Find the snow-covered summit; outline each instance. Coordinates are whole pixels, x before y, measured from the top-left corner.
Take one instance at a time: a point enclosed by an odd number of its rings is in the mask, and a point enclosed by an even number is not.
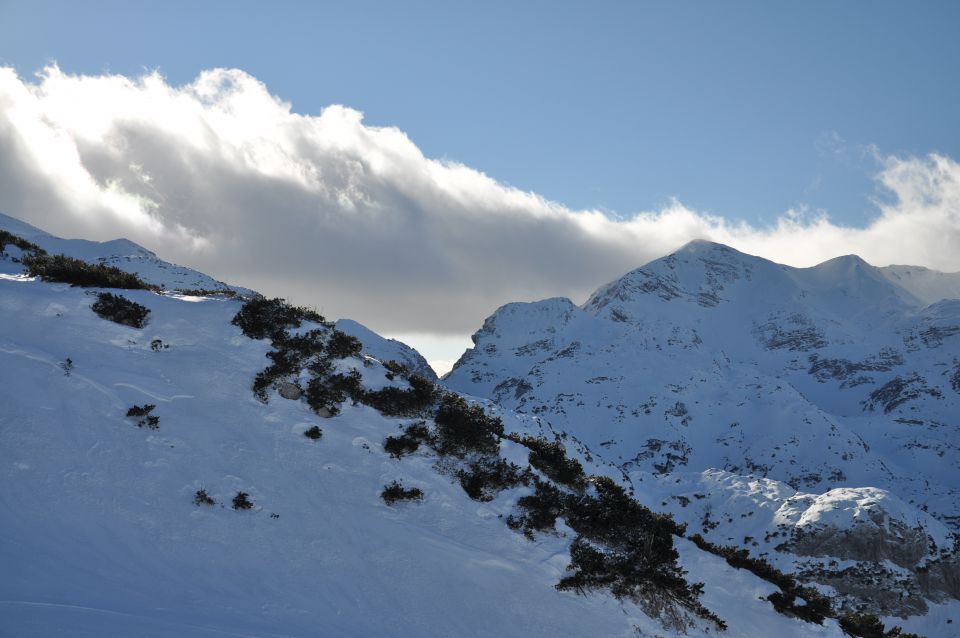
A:
[[[879,269],[854,256],[839,257],[810,268],[789,267],[709,242],[697,241],[602,286],[580,307],[567,300],[509,304],[497,310],[474,335],[475,346],[466,352],[445,380],[451,388],[493,399],[505,408],[535,416],[553,430],[574,436],[592,454],[628,474],[636,486],[657,483],[671,512],[710,538],[740,545],[745,537],[771,539],[747,548],[791,562],[804,545],[786,543],[772,518],[761,528],[753,529],[749,512],[732,509],[727,522],[725,493],[743,491],[732,484],[697,490],[687,477],[721,470],[746,481],[762,479],[812,498],[804,512],[831,512],[829,520],[843,530],[857,529],[864,508],[839,506],[838,495],[859,499],[872,489],[886,495],[884,502],[907,527],[933,520],[917,538],[922,547],[928,538],[939,550],[951,545],[940,533],[960,526],[960,299],[937,300],[917,282],[938,281],[936,291],[947,291],[951,275],[896,267]],[[897,608],[904,614],[924,613],[924,600],[939,600],[940,593],[926,593]],[[787,526],[800,538],[800,524]],[[695,494],[715,494],[698,503]],[[839,582],[821,574],[821,582]]]

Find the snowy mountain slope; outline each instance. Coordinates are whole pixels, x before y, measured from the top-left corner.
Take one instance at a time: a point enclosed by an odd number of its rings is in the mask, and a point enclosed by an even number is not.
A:
[[[554,589],[570,561],[571,530],[559,521],[556,533],[537,534],[532,541],[503,523],[530,487],[507,488],[487,503],[470,499],[454,477],[439,471],[450,462],[425,449],[398,460],[384,452],[382,441],[412,419],[387,417],[369,406],[344,402],[337,417],[322,419],[301,400],[286,400],[271,389],[268,404],[255,400],[250,384],[267,363],[268,341],[249,338],[230,322],[243,305],[235,299],[162,295],[140,290],[123,291],[123,296],[150,309],[149,322],[141,330],[104,320],[90,310],[97,291],[38,281],[19,274],[19,264],[0,258],[0,456],[0,560],[6,577],[0,581],[0,635],[277,636],[605,636],[674,635],[634,605],[599,591],[583,596]],[[725,617],[728,636],[840,636],[837,623],[829,619],[821,626],[775,613],[765,597],[778,587],[676,538],[682,566],[705,584],[702,602]],[[350,355],[334,364],[343,374],[355,370],[364,389],[405,388],[407,381],[390,379],[377,360]],[[424,490],[423,501],[387,506],[379,494],[392,479]],[[502,412],[508,432],[538,435],[544,426],[536,419]],[[138,426],[129,409],[152,403],[159,427]],[[503,439],[499,454],[524,464],[529,452],[522,445]],[[254,507],[238,512],[229,505],[238,492],[246,492]],[[687,628],[687,635],[718,635],[707,623]],[[194,504],[201,487],[217,504]],[[323,429],[318,441],[303,436],[314,425]],[[589,472],[603,468],[583,457]],[[298,334],[318,327],[308,322]]]
[[[893,265],[877,269],[889,280],[906,289],[927,305],[945,299],[955,299],[960,298],[960,272],[950,273],[945,273],[917,266]]]
[[[339,319],[334,323],[337,329],[360,340],[363,344],[365,353],[381,361],[396,361],[406,366],[412,373],[420,375],[433,381],[437,381],[437,375],[427,361],[419,352],[403,343],[394,339],[386,339],[356,321],[349,319]]]
[[[210,291],[219,290],[231,291],[243,295],[252,294],[251,290],[226,284],[195,270],[164,261],[148,250],[131,241],[124,239],[101,242],[78,239],[61,239],[10,216],[0,214],[0,230],[6,230],[35,244],[52,254],[63,254],[92,263],[102,263],[138,275],[146,282],[160,286],[168,290]]]
[[[917,557],[910,567],[915,572],[944,551],[943,526],[956,530],[960,505],[960,301],[946,300],[926,307],[923,288],[893,283],[885,273],[850,255],[810,268],[791,268],[707,242],[692,242],[676,253],[642,267],[597,290],[581,307],[563,298],[505,305],[488,318],[474,337],[475,344],[444,379],[449,387],[495,400],[505,408],[540,417],[548,428],[575,436],[593,455],[618,465],[641,490],[655,483],[670,511],[718,542],[743,544],[743,537],[757,535],[735,510],[721,517],[734,519],[725,530],[704,519],[704,507],[679,507],[674,497],[692,500],[703,472],[722,469],[734,476],[768,478],[785,493],[823,494],[834,488],[877,488],[884,492],[910,528],[920,525],[937,546]],[[923,602],[880,604],[866,591],[851,598],[877,605],[877,612],[906,615],[923,611]],[[783,565],[795,562],[783,538],[748,548]],[[915,597],[956,600],[960,592],[950,585]],[[714,485],[715,509],[741,490]],[[832,527],[855,528],[854,508],[842,508],[844,524],[831,517]],[[780,533],[799,534],[797,519],[783,519]],[[761,508],[755,495],[746,500]]]

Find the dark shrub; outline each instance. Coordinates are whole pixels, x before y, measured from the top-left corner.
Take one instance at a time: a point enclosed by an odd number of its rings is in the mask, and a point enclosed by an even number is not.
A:
[[[232,320],[233,324],[239,327],[246,336],[253,339],[273,338],[282,334],[286,329],[299,327],[303,321],[313,321],[319,323],[325,323],[324,317],[312,310],[287,304],[285,300],[278,298],[268,299],[261,296],[248,300]]]
[[[30,256],[26,256],[23,261],[30,275],[39,277],[45,281],[60,282],[82,287],[159,290],[158,286],[148,284],[134,274],[125,272],[115,267],[98,264],[94,265],[65,255],[56,255],[37,254]]]
[[[881,620],[875,615],[868,614],[849,613],[839,618],[839,622],[841,629],[849,635],[861,638],[885,638],[885,627]]]
[[[420,441],[405,434],[400,436],[390,436],[385,439],[383,446],[385,452],[398,459],[406,455],[417,451],[420,445]]]
[[[405,455],[410,454],[416,451],[422,443],[428,443],[432,441],[432,437],[424,422],[420,421],[406,427],[402,435],[398,436],[390,436],[385,439],[384,444],[384,450],[392,456],[398,459]]]
[[[529,460],[530,464],[551,479],[576,490],[583,490],[587,484],[587,477],[579,461],[566,457],[566,449],[560,441],[550,442],[543,438],[529,437],[509,437],[513,440],[530,449]]]
[[[792,590],[785,592],[774,592],[767,597],[778,613],[790,616],[794,616],[804,621],[821,625],[826,616],[832,615],[832,609],[829,600],[818,594],[814,595],[809,599],[805,599],[805,604],[798,601],[798,594]],[[809,591],[802,588],[798,591]]]
[[[339,405],[345,399],[345,395],[337,393],[326,383],[326,379],[322,377],[315,377],[308,382],[305,392],[306,401],[314,411],[319,414],[327,410],[331,416],[338,414],[340,410]]]
[[[353,370],[348,374],[334,374],[323,377],[315,377],[308,382],[305,394],[307,402],[315,412],[320,413],[325,409],[329,411],[331,415],[336,415],[340,411],[339,407],[348,397],[352,399],[359,397],[362,390],[361,377],[358,371]]]
[[[676,523],[669,515],[654,513],[627,495],[623,488],[607,477],[593,477],[591,480],[595,489],[595,495],[568,495],[567,522],[574,530],[590,539],[612,546],[627,544],[645,544],[652,539],[665,546],[664,554],[675,553],[672,547],[672,535],[682,535],[685,529],[684,525]]]
[[[269,374],[267,368],[257,374],[252,385],[252,390],[256,398],[263,403],[268,403],[268,398],[267,391],[274,379]]]
[[[904,633],[899,626],[887,631],[879,618],[872,614],[849,613],[839,618],[840,627],[847,634],[860,638],[921,638],[915,634]]]
[[[824,617],[835,617],[830,600],[814,588],[800,586],[792,575],[782,572],[764,559],[751,557],[748,550],[713,544],[698,534],[693,534],[688,538],[701,549],[724,558],[729,565],[739,569],[744,569],[780,588],[782,592],[775,592],[767,598],[779,613],[795,616],[810,623],[822,624]],[[805,604],[798,602],[798,598],[802,598]]]
[[[747,549],[738,549],[734,547],[717,545],[706,540],[699,534],[693,534],[688,538],[701,549],[724,558],[728,564],[736,568],[749,571],[760,578],[768,581],[785,591],[796,591],[798,585],[794,577],[781,571],[764,559],[751,557]]]
[[[438,451],[442,454],[461,456],[469,452],[479,452],[489,454],[497,454],[499,450],[499,438],[503,436],[503,424],[499,418],[486,415],[481,406],[468,404],[461,396],[449,393],[442,398],[434,419],[437,426],[438,440]]]
[[[319,440],[322,436],[322,430],[317,426],[315,425],[305,431],[304,434],[307,438],[314,440]]]
[[[387,387],[380,390],[364,392],[359,398],[361,402],[376,409],[386,416],[419,416],[432,406],[436,398],[437,392],[434,384],[422,376],[414,375],[409,379],[410,389],[404,390],[393,387]]]
[[[44,250],[35,244],[26,240],[21,237],[0,228],[0,253],[4,253],[7,245],[13,245],[25,252],[32,252],[37,255],[43,255],[47,254]]]
[[[204,488],[201,488],[196,491],[194,498],[194,504],[198,506],[205,505],[215,505],[215,500],[211,497],[210,497]]]
[[[145,307],[122,296],[105,292],[97,294],[97,301],[91,305],[91,309],[100,317],[119,324],[142,329],[146,324],[150,310]]]
[[[655,514],[628,496],[622,488],[607,477],[592,477],[595,494],[567,494],[564,514],[567,524],[579,534],[570,548],[571,560],[567,574],[557,585],[558,590],[572,589],[580,592],[595,588],[607,588],[618,598],[629,598],[655,609],[681,607],[703,618],[709,619],[722,629],[725,625],[722,620],[703,606],[698,599],[702,592],[702,584],[688,584],[677,561],[679,555],[673,545],[673,535],[683,534],[684,528],[665,515]]]
[[[381,494],[382,498],[386,504],[391,505],[402,500],[422,500],[423,496],[423,491],[418,488],[405,488],[398,481],[394,481],[385,486]]]
[[[565,504],[565,497],[558,489],[551,484],[537,479],[535,483],[536,489],[534,494],[522,497],[517,501],[517,506],[523,514],[517,515],[510,515],[507,520],[507,524],[511,529],[522,530],[525,536],[533,540],[535,531],[545,532],[555,529],[556,519],[564,512]]]
[[[150,344],[151,350],[157,352],[163,350],[169,349],[171,347],[167,344],[165,344],[159,339],[153,339]]]
[[[330,338],[327,344],[327,352],[330,358],[337,359],[341,359],[358,356],[361,353],[362,345],[360,341],[354,337],[338,330],[334,329]]]
[[[345,397],[340,400],[340,403],[348,398],[352,400],[358,400],[363,394],[362,377],[358,370],[353,369],[346,374],[339,373],[328,375],[326,379],[327,384],[339,395]]]
[[[234,496],[232,500],[232,507],[236,510],[248,510],[253,507],[253,503],[249,499],[249,494],[241,491]]]
[[[389,360],[382,363],[387,372],[384,375],[390,380],[394,380],[395,376],[407,377],[409,373],[409,369],[403,364],[394,360]]]
[[[325,352],[326,331],[322,329],[313,329],[301,334],[288,335],[281,332],[274,340],[274,346],[285,352],[289,359],[295,361],[301,361],[312,356],[323,356]]]
[[[126,417],[136,419],[136,423],[138,427],[147,427],[151,429],[158,429],[159,425],[159,417],[149,414],[154,410],[156,406],[152,404],[146,404],[142,406],[135,405],[127,410]]]
[[[530,477],[517,465],[498,457],[491,457],[483,456],[471,463],[468,467],[457,472],[457,476],[464,490],[472,499],[485,502],[493,499],[501,491],[527,482]]]

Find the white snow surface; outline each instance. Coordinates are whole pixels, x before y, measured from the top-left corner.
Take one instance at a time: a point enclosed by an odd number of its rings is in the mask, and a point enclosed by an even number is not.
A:
[[[382,452],[382,440],[409,420],[385,418],[371,408],[346,404],[338,417],[321,420],[303,402],[283,400],[274,392],[268,405],[255,400],[250,389],[254,375],[267,364],[268,342],[247,339],[230,323],[241,301],[125,291],[121,294],[151,309],[148,326],[137,330],[101,319],[89,309],[96,292],[17,276],[19,265],[5,258],[0,264],[0,334],[0,566],[0,635],[19,637],[80,636],[378,636],[674,636],[634,606],[602,592],[583,596],[554,589],[568,562],[569,535],[542,535],[532,542],[503,523],[526,488],[510,489],[488,504],[471,501],[453,478],[437,473],[434,457],[424,451],[398,461]],[[815,626],[777,614],[763,598],[773,586],[677,539],[690,579],[705,582],[703,602],[729,622],[725,636],[841,636],[835,621]],[[424,502],[386,506],[378,495],[385,484],[395,479],[424,490]],[[132,405],[155,404],[160,429],[139,428],[124,414]],[[340,365],[363,370],[364,383],[372,387],[387,384],[377,363],[353,358]],[[542,425],[534,418],[501,412],[509,431],[538,433]],[[234,512],[229,501],[239,491],[248,492],[255,508]],[[214,507],[197,507],[191,500],[201,486],[218,502]],[[522,462],[526,449],[504,441],[503,456]],[[318,442],[302,436],[314,424],[324,431]],[[686,635],[715,636],[716,632],[700,626]],[[171,347],[154,351],[149,344],[154,338]]]
[[[230,322],[241,301],[123,290],[124,295],[151,308],[150,321],[141,331],[105,321],[90,311],[94,291],[27,278],[8,256],[0,260],[0,560],[0,636],[675,636],[632,604],[599,592],[584,596],[554,589],[568,562],[569,528],[530,541],[503,523],[527,488],[508,490],[487,504],[470,500],[452,477],[438,473],[432,453],[422,451],[398,461],[382,452],[382,440],[411,420],[386,418],[371,408],[346,404],[337,418],[320,419],[302,402],[272,396],[266,406],[253,399],[249,384],[267,361],[268,342],[248,340]],[[833,521],[838,512],[869,510],[876,503],[943,536],[942,524],[884,490],[840,489],[832,496],[797,491],[778,479],[715,469],[693,471],[689,460],[668,473],[655,472],[642,458],[628,466],[616,453],[623,443],[559,419],[553,410],[530,410],[521,400],[518,413],[491,404],[511,432],[548,435],[569,427],[568,447],[590,471],[633,483],[639,501],[687,520],[712,514],[719,522],[711,537],[720,540],[777,529],[788,505],[800,516]],[[616,340],[626,328],[632,340],[644,331],[621,320],[590,323],[604,312],[602,300],[589,313],[566,300],[506,306],[488,324],[513,315],[525,328],[513,336],[517,358],[563,361],[582,355],[587,335],[595,340],[623,382],[638,368],[661,383],[677,373],[664,355],[649,363]],[[705,583],[702,602],[730,624],[725,636],[841,636],[835,621],[816,626],[777,614],[764,599],[775,587],[676,538],[688,579]],[[715,406],[727,405],[746,391],[762,406],[763,424],[816,412],[795,389],[761,401],[763,384],[784,383],[749,369],[737,371],[734,385],[713,390]],[[369,344],[364,359],[345,360],[339,367],[361,370],[367,388],[389,385],[377,361],[417,354],[356,324],[337,324]],[[956,635],[957,604],[932,605],[927,617],[884,619],[929,636]],[[384,485],[395,479],[424,490],[424,502],[386,506],[379,496]],[[715,352],[688,376],[720,381],[741,363]],[[666,344],[661,333],[643,336],[647,345],[695,344],[700,334],[642,315],[678,342]],[[140,429],[125,415],[129,406],[155,403],[159,430]],[[880,284],[859,263],[841,263],[858,277],[861,297],[843,311],[861,306]],[[931,326],[947,326],[956,311],[947,303],[919,312]],[[61,240],[22,233],[48,250],[81,256],[84,243],[55,248]],[[672,462],[688,454],[664,438],[657,461]],[[915,308],[918,297],[902,289],[888,296],[895,308]],[[751,449],[743,431],[722,424],[728,444]],[[249,492],[253,510],[232,511],[229,500],[239,491]],[[526,449],[504,440],[502,456],[524,464]],[[201,486],[218,502],[214,507],[197,507],[191,500]],[[650,279],[638,274],[634,283],[610,290],[607,299],[629,298],[629,288]],[[674,403],[665,422],[691,429]],[[111,249],[113,263],[126,270],[152,259],[124,261]],[[179,288],[209,287],[188,272]],[[688,630],[690,636],[719,635],[704,624]],[[302,436],[314,424],[324,431],[319,442]],[[555,405],[575,410],[576,402],[560,396]],[[470,388],[482,391],[492,380],[481,376]],[[88,260],[104,257],[103,248],[89,247]],[[578,329],[579,346],[564,340],[571,329]],[[160,339],[170,348],[151,350],[151,340]],[[605,384],[591,372],[587,386]],[[0,226],[23,232],[6,218]],[[751,423],[751,438],[764,429]],[[622,383],[634,395],[640,386]],[[574,376],[567,368],[550,374]]]
[[[924,303],[931,304],[944,299],[955,299],[960,298],[960,272],[950,273],[945,273],[918,266],[893,265],[879,268],[878,270],[890,281],[908,290]]]

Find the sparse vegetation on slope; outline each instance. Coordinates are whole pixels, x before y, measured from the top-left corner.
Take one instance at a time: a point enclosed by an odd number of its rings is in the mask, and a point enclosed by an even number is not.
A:
[[[5,253],[6,245],[13,245],[25,252],[31,252],[37,255],[45,255],[46,251],[41,248],[37,245],[23,238],[8,231],[0,229],[0,254]]]
[[[508,517],[507,524],[533,539],[535,532],[552,530],[558,517],[562,516],[578,535],[570,548],[569,574],[556,585],[561,590],[607,589],[617,597],[633,599],[652,615],[671,623],[683,624],[686,611],[723,627],[723,621],[698,602],[702,586],[686,582],[672,538],[684,532],[669,516],[655,514],[631,498],[609,478],[587,476],[578,460],[569,458],[562,443],[529,437],[510,437],[530,450],[529,463],[548,479],[538,479],[531,468],[513,464],[500,456],[500,443],[505,434],[502,420],[457,394],[443,391],[421,376],[410,376],[408,390],[390,386],[369,392],[363,388],[359,371],[335,372],[335,359],[360,356],[359,342],[323,323],[323,318],[286,305],[282,300],[255,299],[247,302],[232,322],[252,338],[270,338],[274,348],[268,355],[272,363],[254,380],[254,392],[265,401],[267,388],[281,380],[296,377],[305,369],[313,375],[304,392],[305,401],[319,414],[332,417],[347,398],[373,407],[386,416],[431,416],[434,423],[432,429],[423,421],[408,425],[400,435],[385,438],[384,450],[398,459],[428,444],[442,459],[437,467],[455,477],[468,496],[479,501],[491,501],[502,491],[524,485],[535,485],[535,493],[519,499],[517,514]],[[422,491],[394,482],[384,487],[381,496],[386,504],[422,499]],[[298,327],[307,316],[323,327],[290,337],[285,329]],[[405,367],[395,364],[385,366],[385,376],[407,375]]]
[[[579,461],[567,457],[563,444],[559,441],[550,442],[543,438],[514,436],[508,438],[530,449],[529,461],[532,466],[542,472],[549,478],[556,482],[576,490],[583,490],[587,484],[587,477]]]
[[[274,338],[278,335],[282,335],[286,329],[300,327],[304,321],[311,321],[325,325],[325,319],[315,311],[307,308],[292,306],[281,298],[268,299],[264,297],[257,297],[247,301],[231,322],[238,326],[246,336],[253,339]]]
[[[138,427],[146,427],[150,429],[159,429],[159,417],[150,413],[157,407],[153,404],[146,404],[144,405],[135,405],[128,409],[126,415],[128,418],[135,419],[135,422]]]
[[[118,268],[101,264],[90,264],[84,261],[64,255],[48,255],[44,252],[24,257],[23,261],[29,274],[45,281],[65,283],[80,287],[94,287],[128,289],[139,289],[159,291],[159,287],[145,282],[137,275],[123,271]]]
[[[708,541],[698,534],[693,534],[688,538],[701,549],[721,557],[731,566],[740,569],[744,569],[780,588],[782,592],[775,592],[767,598],[778,612],[794,616],[811,623],[822,624],[825,618],[835,618],[836,614],[829,599],[814,588],[801,586],[792,575],[784,573],[762,558],[751,557],[748,550],[714,544]]]
[[[839,617],[839,624],[845,633],[858,638],[922,638],[916,634],[904,632],[898,627],[887,630],[882,622],[877,616],[870,614],[849,613]]]

